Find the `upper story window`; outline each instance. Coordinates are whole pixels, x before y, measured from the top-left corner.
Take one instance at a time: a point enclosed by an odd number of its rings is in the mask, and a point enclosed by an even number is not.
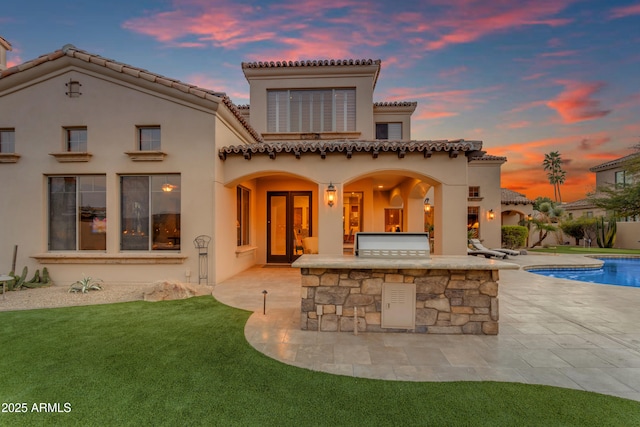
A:
[[[469,198],[476,198],[480,197],[480,187],[478,186],[469,186],[469,190],[468,195]]]
[[[48,178],[48,223],[49,227],[48,244],[49,250],[106,250],[106,175],[83,175],[81,176],[53,176]]]
[[[622,171],[616,171],[615,174],[615,186],[619,188],[624,186],[630,183],[630,178],[628,174],[624,170]]]
[[[87,127],[79,128],[65,128],[65,148],[67,152],[87,152]]]
[[[0,153],[15,153],[15,129],[0,129]]]
[[[355,89],[323,89],[319,90],[267,90],[267,132],[338,132],[355,131],[356,123]]]
[[[387,140],[402,140],[402,123],[376,123],[376,139]]]
[[[159,151],[161,148],[161,137],[160,126],[146,126],[142,127],[138,127],[138,149],[141,151]]]

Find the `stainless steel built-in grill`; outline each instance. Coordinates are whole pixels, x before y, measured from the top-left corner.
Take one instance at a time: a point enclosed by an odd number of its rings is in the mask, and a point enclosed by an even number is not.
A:
[[[429,258],[430,254],[429,233],[404,233],[400,232],[396,233],[383,233],[361,232],[356,234],[355,239],[354,251],[356,256],[365,257],[376,257],[399,258],[411,257],[412,258]]]

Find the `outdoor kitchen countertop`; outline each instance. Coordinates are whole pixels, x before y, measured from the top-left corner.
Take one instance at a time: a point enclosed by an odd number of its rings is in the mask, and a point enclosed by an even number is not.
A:
[[[292,263],[292,268],[327,268],[350,269],[387,269],[392,268],[415,269],[465,270],[505,270],[509,269],[518,270],[520,266],[510,262],[465,255],[457,256],[437,255],[426,258],[417,258],[404,257],[400,258],[386,257],[363,257],[347,255],[329,255],[305,254]]]

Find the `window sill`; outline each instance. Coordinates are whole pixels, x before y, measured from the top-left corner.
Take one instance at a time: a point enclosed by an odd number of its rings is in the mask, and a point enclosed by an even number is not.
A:
[[[255,253],[258,247],[254,246],[250,246],[246,245],[248,246],[241,246],[237,247],[235,252],[237,257],[243,256]]]
[[[41,264],[182,264],[188,256],[177,253],[170,254],[166,253],[157,254],[155,253],[144,253],[140,254],[134,253],[121,253],[117,254],[95,253],[73,253],[68,252],[64,253],[48,253],[32,255],[31,258],[35,259]]]
[[[473,202],[478,202],[483,200],[483,197],[468,197],[468,201]]]
[[[148,151],[129,151],[125,152],[129,157],[133,161],[163,161],[167,154],[161,151],[150,150]]]
[[[16,163],[20,157],[20,155],[19,154],[11,153],[0,153],[0,163]]]
[[[88,162],[91,158],[93,154],[86,152],[57,152],[55,153],[49,153],[49,155],[55,157],[57,161],[62,163],[67,162]]]

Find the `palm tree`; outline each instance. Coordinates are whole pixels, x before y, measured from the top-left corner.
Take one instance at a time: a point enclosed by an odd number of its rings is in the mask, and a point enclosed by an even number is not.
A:
[[[562,203],[560,188],[560,185],[564,183],[566,178],[566,172],[562,168],[562,160],[558,150],[544,155],[545,157],[543,163],[544,170],[548,171],[547,176],[549,180],[550,184],[552,184],[554,188],[554,197],[556,202]]]

